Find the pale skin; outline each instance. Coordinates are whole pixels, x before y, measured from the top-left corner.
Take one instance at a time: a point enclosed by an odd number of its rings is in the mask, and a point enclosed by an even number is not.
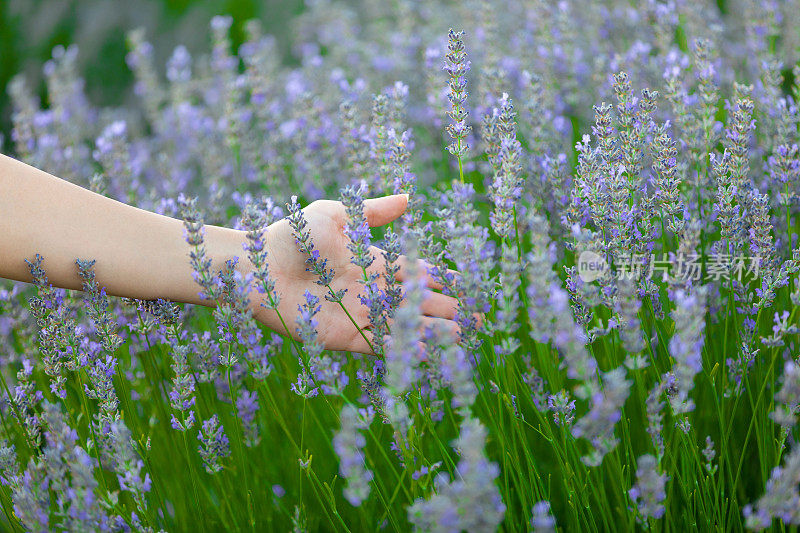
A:
[[[42,265],[52,286],[69,289],[81,289],[75,259],[94,259],[97,281],[111,295],[142,299],[162,298],[176,302],[213,306],[215,302],[200,299],[189,261],[190,246],[185,242],[183,221],[133,207],[87,190],[9,157],[0,154],[0,277],[29,283],[32,278],[24,259],[33,260],[37,252],[45,258]],[[284,219],[269,226],[264,233],[270,271],[281,299],[277,312],[261,307],[266,297],[253,290],[250,295],[250,306],[256,319],[271,329],[298,339],[294,321],[307,289],[320,297],[321,311],[317,316],[319,339],[327,349],[373,353],[363,336],[338,304],[323,300],[326,289],[314,283],[316,276],[306,270],[305,255],[298,250],[288,222]],[[342,302],[360,329],[368,327],[367,309],[357,299],[362,290],[362,269],[352,263],[343,229],[346,215],[341,202],[324,200],[311,203],[303,211],[316,246],[335,271],[333,290],[348,289]],[[242,246],[246,241],[245,232],[207,224],[205,228],[206,251],[215,272],[222,268],[226,260],[239,257],[238,270],[245,274],[253,268]],[[456,299],[436,292],[441,287],[419,266],[428,287],[420,312],[425,326],[438,325],[455,334]],[[383,226],[398,218],[406,209],[408,199],[404,194],[365,200],[365,216],[370,227]],[[382,250],[373,247],[374,272],[382,272]],[[400,281],[408,275],[405,258],[401,258]],[[289,331],[283,328],[278,313],[283,317]]]

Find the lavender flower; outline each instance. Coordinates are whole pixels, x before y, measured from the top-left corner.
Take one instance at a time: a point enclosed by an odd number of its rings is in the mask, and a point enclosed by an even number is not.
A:
[[[702,452],[703,456],[705,460],[704,467],[709,474],[713,476],[717,470],[719,466],[713,464],[714,459],[716,456],[716,452],[714,447],[714,443],[710,436],[706,436],[706,445]]]
[[[199,296],[204,299],[216,299],[217,297],[213,273],[211,269],[212,260],[207,257],[204,242],[204,227],[203,216],[197,208],[197,198],[190,199],[181,195],[178,200],[186,231],[186,241],[192,248],[190,256],[194,279],[203,289]]]
[[[476,419],[466,418],[461,425],[461,432],[454,444],[461,457],[457,467],[457,477],[452,480],[444,473],[438,474],[435,481],[436,491],[428,500],[417,499],[408,509],[409,520],[416,528],[426,531],[494,531],[503,519],[506,508],[495,485],[495,481],[499,475],[499,468],[486,458],[484,450],[486,438],[486,430]]]
[[[550,503],[545,500],[535,503],[532,510],[531,527],[534,533],[555,533],[556,522],[551,513]]]
[[[515,118],[516,114],[508,95],[504,93],[500,101],[499,120],[497,135],[499,138],[492,189],[492,197],[495,207],[491,220],[494,230],[501,238],[508,239],[511,235],[513,229],[515,214],[515,203],[521,196],[521,168],[522,148],[516,137]]]
[[[448,345],[442,351],[440,364],[440,369],[442,380],[451,390],[453,394],[451,403],[452,407],[464,416],[468,416],[478,394],[474,381],[473,364],[469,353],[461,347]]]
[[[261,440],[259,425],[256,418],[259,408],[258,397],[257,393],[249,391],[242,387],[238,392],[236,400],[236,408],[238,412],[239,419],[241,420],[245,445],[249,447],[257,446]]]
[[[776,393],[774,398],[777,405],[774,411],[769,416],[787,432],[797,424],[800,411],[800,365],[791,360],[785,363],[781,389]]]
[[[230,452],[229,441],[219,420],[216,413],[202,423],[202,427],[197,436],[200,442],[198,449],[206,470],[210,474],[214,474],[220,472],[223,467],[221,461],[230,456]]]
[[[341,201],[345,208],[347,219],[343,230],[349,241],[347,246],[352,255],[351,262],[362,269],[364,276],[364,283],[371,281],[365,270],[372,265],[374,258],[370,252],[371,236],[368,224],[364,214],[364,195],[366,191],[366,184],[362,182],[357,186],[347,186],[341,190]]]
[[[626,276],[622,276],[617,282],[617,293],[616,298],[617,310],[619,322],[618,327],[624,348],[631,355],[635,355],[645,349],[645,343],[640,326],[639,313],[642,304],[637,287],[637,282],[631,279]]]
[[[346,386],[350,381],[343,364],[347,362],[338,357],[334,358],[330,356],[326,355],[310,362],[310,370],[314,378],[315,383],[319,384],[320,388],[325,395],[342,395]]]
[[[463,141],[470,132],[472,127],[467,124],[468,111],[465,106],[467,97],[466,86],[466,75],[470,68],[470,62],[466,60],[466,54],[463,41],[464,31],[457,32],[450,29],[448,51],[444,68],[449,77],[449,92],[448,97],[451,103],[451,109],[448,113],[453,122],[446,128],[453,141],[447,148],[450,153],[458,158],[459,162],[468,154],[469,146]]]
[[[765,494],[753,505],[746,505],[742,511],[746,520],[746,526],[751,529],[760,530],[771,527],[773,519],[777,519],[787,525],[800,525],[800,492],[797,487],[800,483],[800,447],[796,447],[788,454],[783,466],[776,466],[772,471],[770,478],[767,482]]]
[[[366,445],[366,438],[358,431],[367,429],[371,421],[371,411],[365,410],[359,410],[347,403],[343,408],[340,415],[341,425],[340,431],[334,436],[333,443],[334,449],[340,459],[339,474],[347,480],[347,485],[344,492],[345,496],[352,506],[360,506],[370,493],[370,483],[373,478],[373,472],[366,468],[365,459],[363,451]]]
[[[120,489],[131,492],[139,510],[143,512],[147,505],[145,498],[152,485],[150,474],[144,470],[144,462],[134,449],[130,429],[121,421],[114,421],[110,427],[111,441],[113,445],[112,466],[117,475]]]
[[[341,192],[342,203],[345,207],[347,219],[345,223],[344,232],[349,240],[347,246],[352,255],[351,262],[361,268],[362,273],[361,282],[364,286],[364,293],[359,295],[360,302],[369,309],[368,315],[372,337],[372,345],[377,355],[383,354],[385,338],[389,334],[388,321],[388,308],[385,295],[378,285],[379,273],[366,271],[373,263],[375,259],[371,251],[371,236],[368,224],[364,214],[363,197],[366,191],[366,184],[362,182],[358,187],[350,186],[343,188]],[[392,275],[391,264],[386,276]]]
[[[385,272],[383,276],[386,284],[384,291],[384,297],[386,308],[386,318],[393,318],[403,298],[402,286],[398,280],[398,273],[400,269],[398,262],[401,252],[400,238],[398,234],[389,229],[385,233],[383,255]]]
[[[39,344],[39,349],[43,356],[44,370],[53,380],[51,387],[52,392],[62,398],[66,397],[66,379],[63,373],[68,359],[72,356],[71,365],[73,369],[78,367],[77,352],[72,346],[67,346],[65,342],[67,336],[73,328],[72,321],[67,319],[64,312],[63,299],[63,292],[59,292],[50,285],[45,272],[41,266],[44,258],[37,253],[34,262],[25,260],[30,270],[34,284],[37,288],[37,296],[29,298],[31,313],[40,329],[37,339]]]
[[[194,426],[195,418],[195,413],[193,409],[196,400],[195,395],[195,383],[188,361],[189,346],[177,344],[173,346],[173,362],[172,367],[175,374],[172,389],[169,393],[170,406],[181,414],[179,419],[173,414],[171,418],[172,427],[179,431],[187,431]]]
[[[385,190],[390,190],[391,181],[391,169],[388,158],[388,154],[390,147],[390,142],[388,137],[388,133],[390,129],[388,113],[389,111],[389,104],[388,97],[384,94],[373,95],[371,121],[372,125],[371,138],[371,143],[372,149],[370,154],[375,168],[375,177],[374,182],[378,184]]]
[[[665,513],[664,501],[666,497],[665,486],[670,477],[658,472],[658,465],[656,459],[651,455],[643,455],[638,458],[636,477],[638,482],[627,492],[637,508],[638,518],[641,523],[646,523],[649,518],[660,519]]]
[[[674,377],[671,382],[667,381],[656,384],[649,393],[646,402],[646,408],[648,424],[647,430],[656,453],[656,457],[659,462],[664,457],[665,449],[663,435],[663,413],[664,403],[661,398],[665,388],[670,386],[670,382],[674,385]]]
[[[50,496],[48,491],[50,482],[44,466],[41,462],[31,461],[22,473],[10,477],[11,497],[12,497],[14,513],[24,527],[31,531],[44,532],[50,530]]]
[[[110,418],[114,419],[119,402],[113,386],[112,377],[117,364],[115,352],[123,341],[117,332],[117,324],[108,309],[109,305],[104,288],[100,288],[96,280],[93,268],[95,261],[87,261],[78,259],[76,263],[79,271],[79,275],[83,281],[83,290],[87,296],[86,303],[88,313],[93,323],[106,356],[96,358],[88,372],[94,389],[88,392],[89,397],[99,400],[101,408]]]
[[[315,248],[310,231],[307,227],[307,222],[297,201],[297,196],[292,196],[291,203],[287,204],[289,215],[287,218],[301,252],[307,255],[306,264],[308,265],[306,270],[315,273],[319,278],[316,283],[329,289],[326,299],[335,302],[340,302],[345,290],[335,292],[329,288],[334,276],[334,270],[327,268],[327,259],[321,258],[319,250]]]
[[[598,391],[593,394],[590,411],[576,422],[572,428],[572,435],[576,438],[586,438],[591,444],[591,452],[582,458],[583,462],[589,466],[597,466],[601,464],[605,455],[616,447],[619,441],[614,435],[614,427],[621,418],[621,409],[627,399],[631,382],[625,378],[625,367],[620,367],[606,373],[604,377],[602,391]]]
[[[304,292],[304,303],[298,306],[298,315],[296,319],[297,326],[296,330],[300,338],[304,345],[304,349],[310,361],[315,361],[323,351],[322,345],[318,342],[317,322],[315,315],[320,311],[319,298],[308,291]]]
[[[405,304],[396,311],[392,331],[392,336],[387,346],[385,359],[386,371],[385,385],[390,394],[400,396],[412,388],[413,384],[419,379],[420,349],[422,320],[420,310],[424,296],[425,284],[416,267],[413,251],[410,255],[407,279],[403,284],[403,293],[405,297]]]
[[[242,225],[247,229],[246,236],[248,242],[242,245],[248,254],[248,258],[254,267],[254,276],[257,281],[255,285],[256,291],[267,296],[267,302],[262,302],[261,306],[270,309],[276,309],[280,302],[280,298],[275,289],[275,281],[270,277],[264,238],[265,227],[268,225],[266,212],[253,203],[247,205],[242,218]]]
[[[703,332],[705,325],[705,305],[706,291],[702,288],[698,288],[691,295],[683,291],[678,291],[675,296],[677,305],[672,315],[675,321],[675,334],[670,341],[670,352],[675,361],[674,367],[676,394],[670,397],[670,402],[675,413],[685,413],[694,410],[694,403],[688,396],[692,389],[694,377],[702,371],[702,360]]]
[[[303,368],[297,377],[296,381],[290,387],[291,391],[305,399],[309,399],[317,396],[319,392],[319,388],[315,386],[315,384],[308,372]],[[302,360],[300,362],[301,368],[303,365]]]
[[[99,499],[99,485],[94,472],[96,461],[84,449],[77,445],[78,433],[67,424],[58,406],[44,402],[44,418],[48,429],[45,434],[45,449],[43,455],[43,461],[49,482],[48,487],[56,496],[58,510],[55,514],[58,521],[54,526],[68,530],[100,530],[107,529],[108,516],[102,509]]]
[[[568,427],[571,426],[575,419],[574,413],[575,407],[575,400],[571,399],[567,391],[563,390],[556,394],[548,396],[547,403],[548,408],[553,414],[553,420],[556,425]]]

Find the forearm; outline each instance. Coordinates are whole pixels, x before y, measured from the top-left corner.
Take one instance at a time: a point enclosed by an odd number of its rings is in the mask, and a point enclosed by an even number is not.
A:
[[[76,258],[96,260],[95,270],[98,281],[112,295],[144,299],[164,298],[180,302],[209,304],[198,297],[199,287],[193,279],[188,254],[191,248],[184,240],[182,221],[136,208],[92,192],[0,154],[0,277],[22,281],[32,281],[25,259],[32,260],[37,252],[44,257],[43,266],[51,283],[59,288],[80,289],[81,283],[75,263]],[[245,240],[243,232],[215,226],[206,226],[206,248],[214,269],[220,269],[227,258],[243,255],[242,244]]]

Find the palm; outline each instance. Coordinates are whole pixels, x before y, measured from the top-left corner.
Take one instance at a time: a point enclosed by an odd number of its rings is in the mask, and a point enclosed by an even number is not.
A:
[[[256,318],[272,328],[285,333],[278,314],[284,319],[289,334],[297,339],[295,319],[300,305],[305,302],[304,293],[309,291],[319,297],[321,308],[316,317],[319,342],[328,349],[372,353],[371,348],[361,331],[369,327],[368,310],[357,297],[363,292],[361,268],[353,264],[343,228],[346,221],[342,204],[334,201],[317,201],[303,210],[314,244],[335,274],[331,286],[334,291],[345,290],[341,306],[324,298],[329,288],[317,284],[318,276],[306,269],[306,254],[299,251],[288,221],[284,219],[272,224],[267,230],[267,248],[271,274],[276,282],[276,291],[281,296],[277,314],[259,305],[253,307]],[[381,226],[399,217],[404,210],[407,202],[401,195],[365,201],[365,213],[370,226]],[[424,324],[445,319],[450,329],[454,329],[455,299],[430,291],[423,303]],[[374,246],[371,251],[375,259],[370,269],[374,273],[384,273],[382,251]],[[404,279],[404,258],[400,258],[400,280]],[[258,295],[252,299],[259,304],[265,297]],[[427,284],[432,288],[439,288],[430,278]]]

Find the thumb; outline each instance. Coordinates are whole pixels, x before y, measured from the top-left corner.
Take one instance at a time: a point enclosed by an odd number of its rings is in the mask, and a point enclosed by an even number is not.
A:
[[[398,194],[371,199],[364,200],[364,212],[367,223],[369,227],[375,227],[382,226],[395,220],[403,214],[407,207],[409,199],[408,194]]]

